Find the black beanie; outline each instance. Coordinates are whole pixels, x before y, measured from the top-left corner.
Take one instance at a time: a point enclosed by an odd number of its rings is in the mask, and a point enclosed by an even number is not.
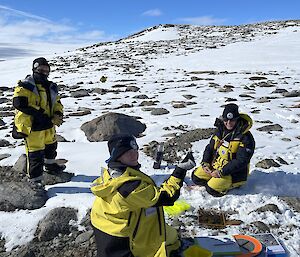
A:
[[[116,134],[118,135],[114,135],[109,139],[108,144],[109,152],[110,154],[110,158],[106,161],[108,162],[115,161],[123,154],[131,149],[138,150],[138,146],[134,136],[127,134]]]
[[[43,57],[38,57],[40,58],[36,58],[33,62],[32,70],[34,71],[35,70],[40,66],[43,65],[48,66],[50,69],[50,66],[47,60]]]
[[[232,103],[228,104],[227,104],[224,109],[222,116],[223,120],[234,120],[238,118],[239,118],[240,114],[239,116],[238,106],[236,104]]]

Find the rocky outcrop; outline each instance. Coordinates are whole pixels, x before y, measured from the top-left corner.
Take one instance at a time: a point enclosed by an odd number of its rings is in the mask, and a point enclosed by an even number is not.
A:
[[[137,118],[122,114],[118,113],[108,113],[91,121],[84,123],[81,127],[85,134],[88,140],[92,142],[96,142],[108,140],[112,135],[122,133],[131,134],[137,137],[146,130],[146,125],[137,120]]]

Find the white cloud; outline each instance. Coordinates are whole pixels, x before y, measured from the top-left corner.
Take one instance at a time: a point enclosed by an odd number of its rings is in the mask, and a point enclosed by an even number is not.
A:
[[[227,20],[225,19],[215,18],[212,16],[202,16],[200,17],[191,17],[181,18],[177,19],[177,21],[189,24],[198,25],[220,25],[224,24]]]
[[[97,30],[87,31],[79,29],[83,26],[76,26],[70,25],[71,21],[66,20],[58,22],[54,22],[48,19],[32,14],[13,9],[2,5],[0,5],[0,37],[1,39],[0,46],[5,47],[15,47],[13,49],[19,49],[26,50],[30,48],[33,48],[38,45],[46,50],[53,45],[53,49],[60,45],[60,47],[65,46],[66,49],[80,47],[104,41],[113,40],[115,36],[107,36],[104,31]]]
[[[150,9],[152,10],[148,10],[141,14],[144,16],[148,16],[155,17],[161,16],[162,14],[161,10],[157,9]]]

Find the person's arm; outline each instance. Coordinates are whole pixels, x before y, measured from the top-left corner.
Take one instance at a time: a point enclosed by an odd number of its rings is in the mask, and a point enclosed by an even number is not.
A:
[[[151,184],[137,180],[130,181],[125,183],[120,187],[119,186],[118,191],[122,196],[124,201],[123,202],[124,206],[122,208],[134,209],[154,207],[161,206],[173,205],[178,198],[180,194],[180,188],[182,187],[185,176],[188,169],[195,167],[195,162],[193,157],[190,152],[184,159],[175,169],[168,179],[159,187],[158,187],[151,183]]]
[[[225,165],[220,172],[221,172],[222,176],[224,176],[232,174],[237,172],[242,168],[247,166],[250,161],[250,160],[253,155],[255,147],[255,142],[253,137],[251,133],[249,132],[245,134],[239,147],[236,154],[235,158]]]

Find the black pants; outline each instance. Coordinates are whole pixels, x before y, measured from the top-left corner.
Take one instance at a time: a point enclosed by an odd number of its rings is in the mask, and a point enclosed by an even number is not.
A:
[[[97,257],[134,257],[130,250],[130,246],[129,239],[128,237],[118,237],[107,234],[98,229],[94,227],[93,226],[97,250]]]

